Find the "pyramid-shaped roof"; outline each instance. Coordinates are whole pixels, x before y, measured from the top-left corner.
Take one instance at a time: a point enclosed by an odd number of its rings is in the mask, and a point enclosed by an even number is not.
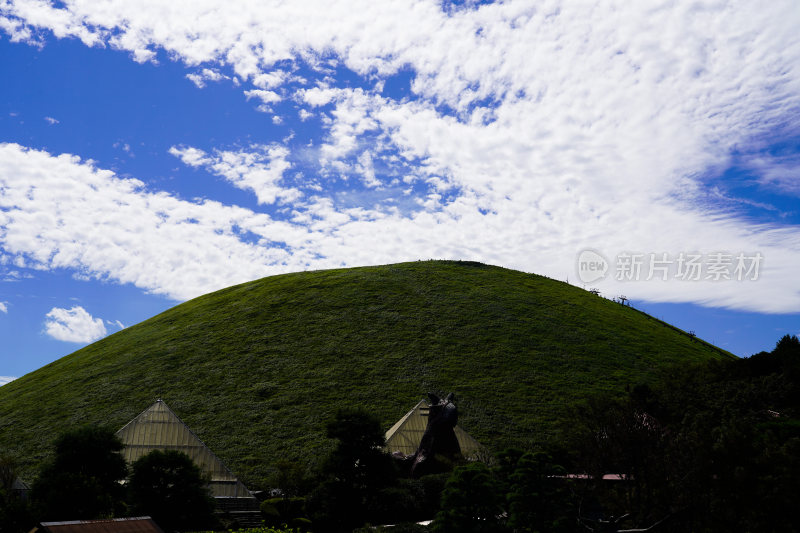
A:
[[[399,451],[406,455],[412,455],[417,451],[427,426],[428,416],[428,405],[423,399],[417,404],[385,433],[386,445],[384,449],[390,453]],[[456,424],[454,431],[457,440],[463,457],[469,459],[475,459],[484,449],[481,444]]]
[[[188,427],[160,398],[116,433],[126,447],[121,452],[128,463],[132,463],[153,450],[177,450],[188,455],[210,479],[209,487],[213,497],[252,497],[248,490],[222,462]]]

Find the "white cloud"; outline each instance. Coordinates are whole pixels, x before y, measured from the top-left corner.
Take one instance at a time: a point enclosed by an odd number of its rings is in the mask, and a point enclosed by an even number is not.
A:
[[[121,179],[70,156],[57,156],[12,145],[0,145],[0,224],[4,229],[1,243],[5,252],[30,268],[70,268],[95,278],[116,280],[182,300],[235,283],[278,272],[397,261],[431,257],[474,259],[552,275],[572,274],[576,250],[599,241],[606,254],[640,245],[647,252],[656,246],[669,252],[717,243],[722,250],[760,250],[766,259],[761,281],[748,283],[695,283],[687,286],[695,299],[720,305],[769,311],[795,310],[800,304],[798,292],[789,290],[796,275],[792,266],[800,260],[800,238],[786,230],[741,230],[732,222],[679,210],[674,206],[624,204],[624,209],[591,212],[584,198],[540,196],[535,187],[521,188],[513,198],[485,200],[486,193],[468,190],[449,204],[406,215],[391,209],[340,208],[330,199],[318,196],[295,202],[291,221],[279,221],[265,215],[208,201],[200,203],[178,200],[164,193],[150,193],[137,180]],[[642,294],[665,301],[682,301],[681,286],[641,283],[621,291],[636,299]],[[254,154],[234,153],[200,157],[211,167],[238,177],[239,169],[264,163],[247,163]],[[619,234],[605,234],[591,223],[580,226],[571,220],[586,216],[602,217],[608,226],[622,228]],[[601,290],[611,295],[620,288],[612,283]],[[537,201],[541,208],[532,212],[527,206]],[[483,214],[480,206],[489,206],[493,211]],[[669,234],[663,234],[664,226],[673,226]]]
[[[7,314],[8,312],[8,306],[7,308],[8,302],[0,302],[0,312]]]
[[[286,81],[289,74],[281,70],[275,70],[275,71],[259,74],[253,77],[252,83],[257,87],[264,89],[270,89],[278,87]]]
[[[796,195],[800,193],[800,154],[793,154],[781,156],[757,155],[747,159],[746,165],[757,173],[762,183]]]
[[[206,86],[205,81],[202,76],[196,73],[188,73],[185,77],[194,83],[196,87],[200,88],[204,88]]]
[[[12,42],[26,42],[30,44],[37,44],[29,27],[26,26],[22,21],[5,17],[0,14],[0,29],[10,36]]]
[[[6,376],[0,376],[0,386],[4,385],[18,378],[15,377],[7,376]]]
[[[190,298],[212,289],[268,275],[270,265],[286,263],[302,270],[303,253],[290,262],[286,251],[248,244],[242,240],[247,232],[258,230],[258,237],[279,243],[288,238],[301,240],[306,231],[271,220],[269,216],[211,201],[189,202],[176,199],[165,193],[150,193],[138,180],[117,178],[111,171],[97,169],[74,156],[66,155],[55,157],[45,152],[25,149],[15,144],[0,144],[0,246],[19,268],[72,269],[87,277],[134,284],[141,288],[178,299]]]
[[[37,0],[27,2],[11,5],[7,3],[0,5],[0,20],[4,21],[0,25],[5,29],[11,29],[12,39],[38,45],[41,44],[27,26],[46,28],[52,31],[57,38],[69,37],[77,37],[85,44],[91,46],[102,42],[103,32],[83,26],[84,21],[82,17],[66,10],[54,9],[50,4]]]
[[[59,123],[59,120],[56,119],[48,116],[43,119],[49,123],[49,124],[54,125]]]
[[[131,51],[132,53],[132,57],[136,63],[142,63],[151,62],[158,63],[155,59],[156,55],[156,52],[145,48],[135,48]]]
[[[186,75],[186,78],[193,82],[198,88],[203,88],[207,85],[207,81],[218,82],[231,77],[224,75],[217,71],[212,69],[204,68],[200,72],[190,73]]]
[[[75,306],[69,309],[59,308],[53,308],[47,313],[45,323],[45,334],[57,340],[78,343],[89,343],[104,337],[107,332],[102,319],[92,317],[82,306]]]
[[[273,91],[257,89],[255,90],[249,90],[244,92],[248,100],[255,98],[260,100],[266,104],[275,103],[281,101],[282,97]]]
[[[305,102],[313,107],[317,107],[326,105],[335,99],[339,95],[341,94],[339,90],[326,87],[315,87],[315,88],[298,91],[298,96]]]
[[[366,186],[371,187],[377,187],[383,184],[378,178],[377,180],[372,155],[369,151],[365,151],[357,158],[358,164],[356,167],[357,171],[362,175]]]
[[[16,282],[20,281],[24,279],[30,279],[34,276],[27,272],[21,272],[18,270],[11,270],[7,271],[3,270],[5,271],[0,272],[1,280],[4,282]],[[8,260],[8,256],[2,256],[0,259],[0,263],[3,263]],[[23,269],[24,265],[17,264],[15,261],[15,265]],[[20,259],[16,258],[17,262]]]
[[[704,206],[703,172],[729,164],[732,151],[779,126],[798,127],[796,110],[800,105],[800,13],[792,0],[776,0],[767,7],[743,1],[704,5],[681,0],[658,7],[647,3],[504,2],[446,13],[435,1],[381,2],[222,3],[178,0],[143,9],[123,0],[98,0],[56,8],[29,0],[0,7],[0,28],[21,41],[32,39],[31,28],[50,28],[56,36],[74,36],[89,44],[105,43],[129,51],[160,49],[186,63],[205,84],[204,69],[242,81],[247,98],[261,101],[261,111],[285,97],[315,109],[325,129],[313,147],[270,144],[237,151],[204,151],[185,146],[169,150],[186,164],[221,176],[237,187],[254,192],[261,204],[282,203],[290,212],[285,220],[218,204],[182,202],[69,157],[6,147],[0,177],[33,194],[32,201],[12,189],[0,189],[2,244],[41,268],[70,267],[173,295],[192,294],[261,273],[298,268],[378,263],[423,257],[471,258],[563,278],[573,275],[576,252],[591,246],[611,255],[621,252],[759,251],[766,257],[762,279],[750,284],[607,283],[602,292],[663,301],[687,301],[770,312],[800,310],[794,267],[800,259],[800,232],[796,226],[758,225]],[[752,159],[764,182],[794,191],[796,162]],[[384,81],[400,69],[411,72],[411,96],[397,101],[382,93]],[[374,193],[398,180],[408,193],[407,205],[379,204]],[[333,192],[324,180],[360,173],[369,191]],[[286,183],[285,170],[301,162],[320,180],[303,185]],[[369,77],[372,89],[356,88],[336,79],[336,67]],[[71,192],[88,175],[99,184],[90,204]],[[311,88],[292,76],[292,64],[303,64],[319,73]],[[54,217],[54,206],[91,212],[87,220]],[[68,177],[52,177],[49,167],[59,167]],[[130,227],[138,215],[143,239]],[[119,210],[126,215],[119,228],[115,226]],[[46,173],[40,187],[30,178]]]
[[[185,164],[195,167],[204,166],[211,172],[224,178],[239,189],[254,191],[260,204],[292,201],[303,195],[298,189],[280,186],[285,171],[291,167],[291,163],[287,160],[289,153],[288,149],[277,144],[268,146],[252,145],[249,150],[229,151],[216,151],[212,157],[201,150],[191,147],[171,147],[169,153],[181,159]]]
[[[207,158],[204,151],[191,147],[177,147],[173,146],[167,151],[172,155],[179,158],[185,164],[193,167],[197,167],[211,162],[211,159]]]
[[[272,111],[270,104],[276,103],[281,101],[282,97],[274,91],[258,89],[243,91],[248,101],[249,100],[254,98],[259,100],[263,103],[256,108],[259,112],[271,113]]]

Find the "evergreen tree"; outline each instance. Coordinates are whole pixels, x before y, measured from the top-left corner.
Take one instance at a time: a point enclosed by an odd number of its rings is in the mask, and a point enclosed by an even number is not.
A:
[[[455,468],[445,486],[441,499],[441,508],[434,521],[433,528],[434,533],[499,533],[507,530],[500,518],[503,512],[503,494],[489,467],[479,462],[475,462]]]
[[[315,524],[334,529],[349,529],[380,518],[378,510],[385,508],[379,500],[383,489],[394,484],[397,476],[391,457],[383,452],[384,435],[379,421],[367,412],[357,409],[340,410],[327,426],[327,436],[338,441],[322,467],[318,486],[310,496],[307,507]]]
[[[151,516],[164,531],[180,531],[209,529],[214,524],[214,503],[207,488],[207,482],[200,469],[187,454],[174,450],[155,450],[133,462],[129,486],[129,501],[133,514]]]
[[[524,454],[519,460],[513,473],[510,477],[511,486],[507,496],[509,524],[516,532],[550,532],[573,531],[575,523],[574,510],[571,505],[569,493],[565,490],[563,477],[566,473],[563,467],[553,464],[552,459],[548,454],[541,452]]]
[[[42,520],[55,521],[107,518],[125,514],[124,489],[121,483],[127,476],[127,466],[120,452],[123,448],[123,444],[111,429],[93,426],[86,426],[64,433],[54,441],[55,456],[43,466],[32,488],[32,497],[38,506]]]

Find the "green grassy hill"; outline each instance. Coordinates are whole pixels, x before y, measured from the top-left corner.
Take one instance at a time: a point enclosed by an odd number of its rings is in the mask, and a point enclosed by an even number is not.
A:
[[[0,448],[18,457],[28,478],[48,452],[50,440],[61,431],[78,424],[97,423],[118,429],[160,396],[251,488],[263,485],[273,463],[281,457],[310,461],[328,448],[323,425],[339,407],[360,405],[378,415],[387,428],[429,391],[457,393],[461,426],[493,451],[512,445],[527,448],[551,435],[565,408],[598,390],[622,390],[625,385],[647,379],[655,368],[682,362],[733,356],[640,312],[548,278],[475,263],[432,261],[281,275],[235,286],[192,300],[95,343],[0,388]]]

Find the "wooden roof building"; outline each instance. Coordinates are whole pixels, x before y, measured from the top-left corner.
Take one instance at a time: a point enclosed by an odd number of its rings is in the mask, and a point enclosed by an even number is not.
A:
[[[385,433],[386,444],[384,449],[389,453],[400,452],[406,455],[412,455],[417,451],[427,426],[428,418],[428,405],[425,400],[421,400]],[[460,427],[456,424],[454,431],[462,456],[467,459],[476,459],[484,450],[483,446]]]
[[[162,529],[148,516],[143,517],[121,518],[98,520],[89,520],[54,522],[45,522],[41,523],[29,533],[41,532],[39,533],[163,533]]]
[[[214,498],[254,498],[244,485],[225,465],[160,398],[116,433],[125,445],[122,454],[128,463],[132,463],[153,450],[176,450],[184,453],[192,459],[210,479],[209,488]]]

